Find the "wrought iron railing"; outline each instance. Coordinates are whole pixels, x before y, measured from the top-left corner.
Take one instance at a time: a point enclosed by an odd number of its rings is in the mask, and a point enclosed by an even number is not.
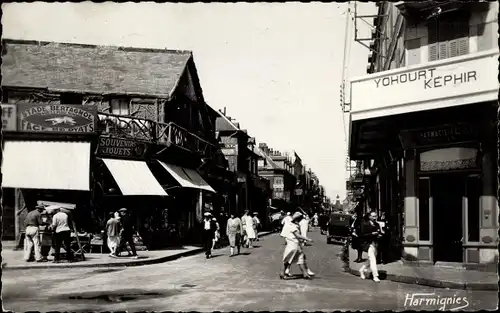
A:
[[[100,132],[114,136],[125,138],[144,140],[154,143],[163,144],[168,146],[173,145],[194,153],[200,154],[202,157],[215,155],[218,147],[206,140],[178,125],[172,122],[166,123],[160,123],[148,119],[104,113],[98,113],[98,128]]]

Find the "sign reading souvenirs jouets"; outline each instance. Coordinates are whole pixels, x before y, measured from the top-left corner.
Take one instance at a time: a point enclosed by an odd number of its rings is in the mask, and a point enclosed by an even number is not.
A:
[[[98,155],[104,157],[132,158],[137,158],[141,159],[144,158],[148,147],[147,143],[126,139],[113,138],[105,137],[100,137],[98,147]]]
[[[1,105],[2,111],[2,130],[5,131],[16,131],[17,129],[17,118],[16,109],[17,109],[15,104],[3,104]]]
[[[54,104],[46,105],[18,104],[19,131],[26,132],[37,132],[76,133],[85,134],[94,133],[96,128],[96,116],[97,112],[96,107],[92,106]]]
[[[377,73],[351,80],[351,106],[352,120],[359,120],[390,115],[409,113],[413,112],[494,100],[498,99],[498,51],[486,51],[459,57],[446,59]]]

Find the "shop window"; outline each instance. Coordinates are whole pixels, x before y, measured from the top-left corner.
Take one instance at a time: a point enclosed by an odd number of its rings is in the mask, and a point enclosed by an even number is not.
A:
[[[445,59],[468,54],[469,52],[469,18],[466,12],[458,12],[458,13],[441,17],[438,19],[433,20],[428,23],[428,38],[429,60],[430,61]]]
[[[480,176],[469,176],[467,180],[466,194],[467,198],[467,220],[468,242],[479,242],[480,214],[479,201],[482,190],[482,184]]]
[[[419,240],[424,241],[430,241],[430,178],[419,178],[418,187],[418,198],[419,202],[418,215]]]
[[[82,94],[72,93],[61,93],[60,98],[60,103],[62,104],[66,104],[81,105],[83,101],[83,96]]]

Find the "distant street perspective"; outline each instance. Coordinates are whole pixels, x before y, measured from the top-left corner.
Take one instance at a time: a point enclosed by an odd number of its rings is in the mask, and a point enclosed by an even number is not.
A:
[[[425,302],[412,307],[408,299],[405,307],[405,298],[414,295],[416,301],[421,293],[435,294],[441,297],[466,297],[470,303],[466,310],[492,309],[496,307],[497,293],[493,291],[471,291],[438,289],[386,281],[377,284],[343,272],[339,255],[342,245],[328,245],[319,230],[313,230],[309,236],[315,240],[312,245],[305,248],[309,265],[316,275],[312,280],[302,280],[298,266],[291,268],[292,277],[284,281],[278,278],[284,246],[282,238],[276,234],[264,237],[251,249],[243,249],[239,256],[231,258],[229,248],[214,250],[212,259],[207,260],[203,254],[192,256],[161,264],[133,267],[54,269],[20,270],[3,271],[3,292],[4,308],[17,312],[34,310],[47,311],[63,311],[69,308],[74,312],[105,311],[158,311],[163,310],[182,311],[294,311],[369,310],[438,310],[439,304],[425,306]]]

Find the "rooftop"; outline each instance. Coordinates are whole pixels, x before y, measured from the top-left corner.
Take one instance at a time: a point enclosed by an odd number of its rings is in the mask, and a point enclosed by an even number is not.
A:
[[[64,43],[4,39],[3,43],[2,86],[17,87],[46,88],[50,90],[104,94],[133,94],[163,97],[169,97],[175,88],[188,62],[192,57],[192,52],[175,50],[91,45]]]

